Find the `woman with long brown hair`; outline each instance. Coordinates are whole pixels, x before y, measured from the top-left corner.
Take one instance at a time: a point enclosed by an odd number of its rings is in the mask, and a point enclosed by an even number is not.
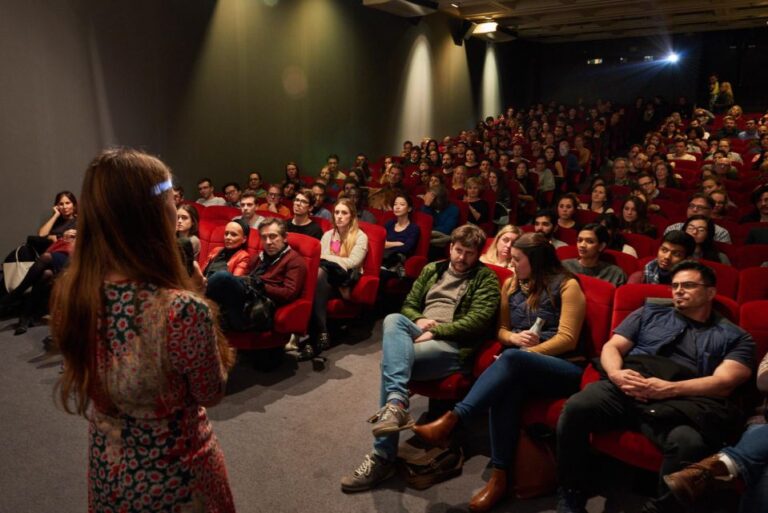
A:
[[[234,364],[234,355],[217,326],[215,311],[203,298],[193,292],[175,241],[176,209],[173,202],[170,170],[158,159],[133,149],[104,150],[86,169],[81,198],[76,247],[69,266],[55,285],[52,303],[52,336],[64,356],[64,371],[57,389],[65,411],[82,415],[89,419],[89,511],[184,510],[234,512],[223,455],[204,408],[217,403],[223,396],[228,369]]]

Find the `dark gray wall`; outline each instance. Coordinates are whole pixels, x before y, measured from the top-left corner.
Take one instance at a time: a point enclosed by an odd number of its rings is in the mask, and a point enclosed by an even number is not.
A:
[[[271,180],[278,177],[286,160],[297,160],[307,173],[316,174],[328,153],[337,152],[347,164],[358,150],[375,157],[398,149],[403,132],[415,138],[448,135],[475,123],[478,101],[472,88],[466,48],[452,44],[447,17],[433,14],[417,23],[363,7],[359,1],[300,0],[278,2],[274,7],[253,0],[111,0],[30,0],[26,2],[0,0],[0,116],[0,167],[5,178],[5,199],[0,206],[0,247],[9,249],[35,231],[49,213],[54,193],[65,188],[79,193],[83,169],[100,148],[110,145],[138,146],[163,157],[173,168],[191,197],[198,177],[209,174],[219,186],[228,179],[242,180],[250,169],[259,169]],[[424,112],[402,112],[407,76],[411,94],[418,88],[428,104]],[[425,64],[412,65],[408,58],[417,39],[429,57]],[[410,133],[401,120],[413,118]],[[428,134],[415,128],[429,126]]]

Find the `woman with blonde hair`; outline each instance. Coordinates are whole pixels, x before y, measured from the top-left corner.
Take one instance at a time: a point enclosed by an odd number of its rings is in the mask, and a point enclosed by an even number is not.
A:
[[[52,304],[52,337],[64,356],[64,370],[58,386],[59,397],[66,411],[86,416],[89,421],[89,511],[133,511],[138,500],[142,509],[161,511],[184,510],[235,512],[223,455],[204,408],[217,403],[223,397],[228,370],[234,363],[234,355],[218,328],[214,308],[190,289],[190,282],[175,242],[176,209],[173,200],[170,170],[158,159],[136,150],[116,149],[102,152],[86,169],[82,192],[76,246],[69,266],[55,286]]]
[[[364,260],[368,250],[368,237],[359,227],[355,202],[350,198],[339,198],[334,206],[332,221],[333,227],[324,233],[321,239],[321,259],[313,305],[309,339],[299,350],[299,360],[311,359],[330,347],[330,340],[327,328],[327,302],[335,292],[348,299],[352,288],[360,277]]]
[[[507,268],[512,268],[511,249],[513,244],[523,233],[521,229],[514,225],[506,225],[499,230],[487,251],[480,257],[480,261],[487,264],[491,264]]]

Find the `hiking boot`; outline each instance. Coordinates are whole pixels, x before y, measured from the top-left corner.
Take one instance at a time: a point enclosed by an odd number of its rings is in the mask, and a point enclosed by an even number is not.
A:
[[[367,421],[375,425],[372,430],[374,437],[379,437],[404,430],[413,427],[415,423],[408,411],[392,403],[387,403],[375,414]]]
[[[586,494],[579,490],[573,489],[567,489],[562,487],[558,489],[558,499],[556,509],[556,513],[586,513],[586,503],[588,498]]]
[[[715,489],[720,489],[729,486],[725,483],[733,484],[734,480],[725,464],[716,454],[677,472],[662,477],[672,493],[678,501],[684,504],[692,504],[706,492]]]
[[[395,472],[395,463],[385,460],[374,454],[367,454],[361,465],[349,476],[342,477],[341,486],[342,491],[349,493],[368,490],[374,487],[379,483],[393,476]]]

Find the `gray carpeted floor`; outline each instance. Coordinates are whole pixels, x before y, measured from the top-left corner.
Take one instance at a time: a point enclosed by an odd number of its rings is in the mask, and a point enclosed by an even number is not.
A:
[[[423,491],[408,489],[398,476],[374,491],[350,495],[340,493],[339,478],[355,469],[371,446],[372,437],[365,419],[377,410],[380,322],[376,322],[373,334],[357,334],[357,344],[341,343],[328,352],[325,366],[287,361],[271,373],[257,372],[243,360],[233,371],[227,397],[209,412],[226,457],[232,490],[239,512],[418,512],[431,513],[464,511],[473,492],[481,487],[487,475],[487,441],[482,426],[474,431],[471,451],[480,453],[469,458],[460,477]],[[66,414],[54,405],[52,392],[59,373],[60,356],[43,353],[41,342],[48,328],[38,326],[22,336],[12,337],[12,320],[0,322],[0,381],[2,413],[0,447],[2,476],[0,480],[0,513],[65,513],[86,511],[86,463],[87,425],[84,419]],[[525,501],[508,500],[493,511],[501,512],[545,512],[554,510],[554,496]],[[624,490],[605,507],[607,511],[636,511],[644,498]],[[589,511],[603,511],[606,500],[600,497],[590,500]],[[412,404],[416,416],[426,409],[426,399],[417,396]],[[342,340],[356,338],[347,333]]]

